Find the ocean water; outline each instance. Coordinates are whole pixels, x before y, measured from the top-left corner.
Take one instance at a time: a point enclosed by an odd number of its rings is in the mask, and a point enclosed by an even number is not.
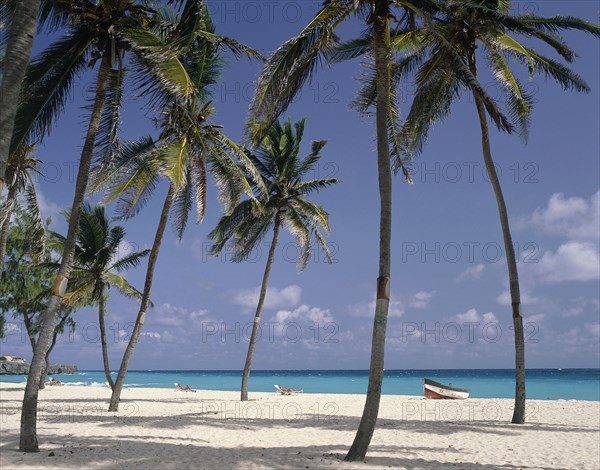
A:
[[[383,394],[422,395],[422,378],[429,378],[456,387],[469,389],[473,398],[514,398],[514,371],[501,369],[471,370],[387,370],[384,377]],[[251,392],[274,392],[274,383],[292,388],[300,388],[309,393],[363,394],[367,391],[368,371],[340,370],[306,371],[252,371],[249,388]],[[531,399],[572,399],[600,401],[600,369],[529,369],[527,373],[527,397]],[[126,377],[126,387],[137,387],[173,388],[177,382],[197,389],[239,391],[241,380],[241,371],[129,371]],[[52,376],[71,386],[104,386],[105,378],[103,371],[83,371],[78,374]],[[27,378],[23,376],[5,376],[0,376],[0,382],[23,383]]]

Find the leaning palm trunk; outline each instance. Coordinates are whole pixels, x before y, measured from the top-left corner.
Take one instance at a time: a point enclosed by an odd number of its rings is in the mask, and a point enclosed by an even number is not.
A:
[[[525,407],[526,399],[525,376],[525,362],[523,321],[521,309],[520,289],[515,252],[511,234],[506,206],[501,187],[492,157],[485,106],[478,94],[474,94],[482,135],[482,143],[483,155],[486,169],[495,194],[503,236],[509,276],[509,286],[511,298],[513,324],[515,337],[515,349],[516,381],[515,402],[512,423],[521,424],[525,423]],[[471,72],[477,78],[477,68],[474,50],[469,58]]]
[[[4,270],[4,264],[8,239],[10,220],[16,199],[17,189],[16,185],[12,184],[9,188],[6,201],[0,219],[0,280],[1,282]]]
[[[150,294],[152,287],[154,272],[161,245],[175,193],[175,187],[171,185],[165,200],[151,251],[149,256],[144,287],[139,311],[130,340],[125,351],[113,389],[108,411],[117,412],[120,400],[120,396],[128,368],[140,335],[145,319],[150,300]]]
[[[388,0],[377,0],[375,8],[374,31],[374,47],[377,78],[377,112],[376,116],[377,134],[378,172],[380,199],[380,235],[379,276],[377,280],[377,293],[367,397],[359,427],[353,443],[344,460],[355,461],[364,459],[374,432],[379,409],[384,369],[384,355],[389,299],[389,289],[391,265],[392,190],[392,179],[388,141],[387,126],[390,113],[390,84],[389,9]]]
[[[23,312],[23,319],[30,342],[32,349],[32,353],[35,353],[35,348],[36,344],[35,339],[35,335],[32,330],[33,326],[32,325],[32,319],[27,312]]]
[[[270,273],[273,262],[279,235],[281,221],[278,214],[275,222],[272,243],[270,248],[261,288],[260,294],[255,316],[243,374],[241,390],[241,401],[248,401],[248,385],[255,346],[260,326],[260,319],[267,290]]]
[[[6,55],[4,59],[3,76],[0,92],[0,192],[4,187],[5,173],[19,100],[20,91],[29,61],[37,24],[40,0],[28,0],[16,2],[16,8],[12,18],[12,23],[8,40]]]
[[[39,386],[40,390],[45,388],[45,379],[47,375],[50,365],[50,355],[56,344],[59,332],[62,326],[70,315],[66,314],[61,320],[57,326],[55,330],[53,335],[52,342],[46,353],[45,358],[45,366],[42,371],[40,378]]]
[[[50,300],[42,321],[42,325],[36,345],[29,373],[23,401],[21,420],[20,450],[24,452],[39,452],[36,427],[37,422],[38,380],[41,375],[45,356],[51,342],[57,317],[67,285],[75,252],[76,238],[81,210],[87,186],[94,145],[100,122],[105,101],[108,78],[111,66],[110,53],[106,53],[103,57],[97,78],[95,99],[84,145],[82,151],[76,183],[76,188],[72,206],[67,237],[65,241],[61,263],[54,284]]]
[[[105,321],[105,305],[104,292],[102,292],[99,301],[99,325],[101,337],[101,341],[103,362],[104,370],[107,381],[111,389],[114,389],[114,383],[112,379],[110,370],[106,336]]]

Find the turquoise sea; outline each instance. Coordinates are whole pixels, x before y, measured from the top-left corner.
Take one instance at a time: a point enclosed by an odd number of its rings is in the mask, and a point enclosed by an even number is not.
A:
[[[473,398],[514,398],[514,371],[501,369],[470,370],[386,370],[383,387],[383,394],[422,395],[422,379],[427,378],[469,390]],[[274,384],[303,389],[307,393],[334,393],[365,394],[367,388],[368,370],[325,370],[271,371],[252,371],[249,391],[274,392]],[[529,369],[527,373],[527,397],[531,399],[574,399],[600,401],[600,369]],[[139,387],[174,388],[175,383],[187,384],[196,389],[239,391],[241,380],[241,371],[183,371],[129,371],[126,378],[126,387]],[[103,371],[83,371],[73,375],[55,375],[54,377],[71,386],[103,386],[105,379]],[[16,383],[26,381],[25,376],[0,376],[0,381]]]

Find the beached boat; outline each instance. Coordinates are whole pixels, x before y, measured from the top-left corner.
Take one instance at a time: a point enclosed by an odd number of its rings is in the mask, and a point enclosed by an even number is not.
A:
[[[431,399],[465,399],[469,397],[469,390],[455,388],[445,385],[439,383],[429,379],[424,379],[423,384],[424,394],[426,398]]]

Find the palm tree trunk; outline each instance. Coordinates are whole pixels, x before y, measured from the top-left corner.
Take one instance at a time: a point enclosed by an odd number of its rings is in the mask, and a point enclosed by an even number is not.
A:
[[[25,452],[39,452],[36,427],[37,421],[38,381],[41,374],[45,355],[51,342],[57,317],[66,288],[74,256],[77,231],[82,206],[88,182],[90,167],[93,155],[94,145],[100,122],[105,101],[108,78],[111,67],[110,53],[103,56],[97,78],[95,99],[84,145],[81,154],[74,198],[72,206],[67,237],[65,241],[61,263],[54,283],[52,295],[42,321],[42,324],[31,365],[23,401],[21,420],[20,451]]]
[[[248,401],[248,385],[254,351],[260,325],[260,319],[267,290],[270,273],[273,262],[279,235],[281,220],[279,213],[275,221],[273,237],[263,277],[259,299],[256,311],[250,340],[242,379],[241,394],[241,401]]]
[[[14,122],[19,102],[20,89],[28,66],[32,47],[37,25],[40,4],[41,0],[29,0],[17,2],[12,18],[4,64],[2,84],[0,90],[0,192],[3,188],[6,168],[14,126]]]
[[[10,220],[16,198],[17,191],[16,184],[10,185],[5,204],[3,208],[2,216],[0,218],[0,282],[3,276],[6,251],[10,224]]]
[[[99,302],[99,323],[101,338],[102,353],[105,376],[109,385],[112,391],[115,386],[111,376],[107,346],[106,332],[105,327],[105,311],[104,290],[102,290],[101,295]]]
[[[31,318],[29,316],[27,312],[23,312],[23,316],[24,322],[30,341],[32,348],[32,354],[35,353],[35,347],[36,345],[35,340],[35,336],[32,330]]]
[[[40,390],[45,388],[45,379],[47,375],[50,365],[50,355],[56,344],[58,335],[60,330],[62,326],[65,322],[69,315],[68,312],[61,320],[56,327],[53,335],[52,342],[46,353],[45,358],[45,366],[42,371],[39,382],[40,386]]]
[[[47,351],[44,361],[44,365],[41,372],[39,379],[39,390],[41,390],[45,389],[45,380],[49,366],[49,354]]]
[[[525,420],[526,391],[525,384],[525,356],[524,337],[519,280],[515,252],[511,234],[507,210],[501,187],[492,157],[486,112],[484,104],[480,96],[475,93],[474,97],[481,127],[483,156],[487,172],[493,188],[496,199],[504,241],[509,277],[509,285],[511,298],[515,345],[516,382],[515,401],[512,423],[517,424],[523,424]],[[477,78],[477,68],[474,48],[469,57],[470,70]]]
[[[389,299],[389,290],[391,266],[392,191],[392,179],[387,129],[390,112],[390,54],[389,5],[388,0],[376,0],[375,5],[374,30],[374,46],[377,81],[377,112],[376,116],[377,134],[378,172],[380,200],[380,235],[379,276],[377,280],[377,292],[368,387],[366,401],[358,430],[353,443],[344,460],[348,461],[364,460],[375,429],[379,409],[384,369],[384,356]]]
[[[150,296],[155,268],[170,211],[175,193],[175,187],[171,185],[165,200],[151,251],[149,256],[143,293],[138,314],[130,340],[125,351],[115,384],[112,393],[108,411],[117,412],[121,393],[125,378],[133,353],[138,341],[145,319],[150,300]]]

